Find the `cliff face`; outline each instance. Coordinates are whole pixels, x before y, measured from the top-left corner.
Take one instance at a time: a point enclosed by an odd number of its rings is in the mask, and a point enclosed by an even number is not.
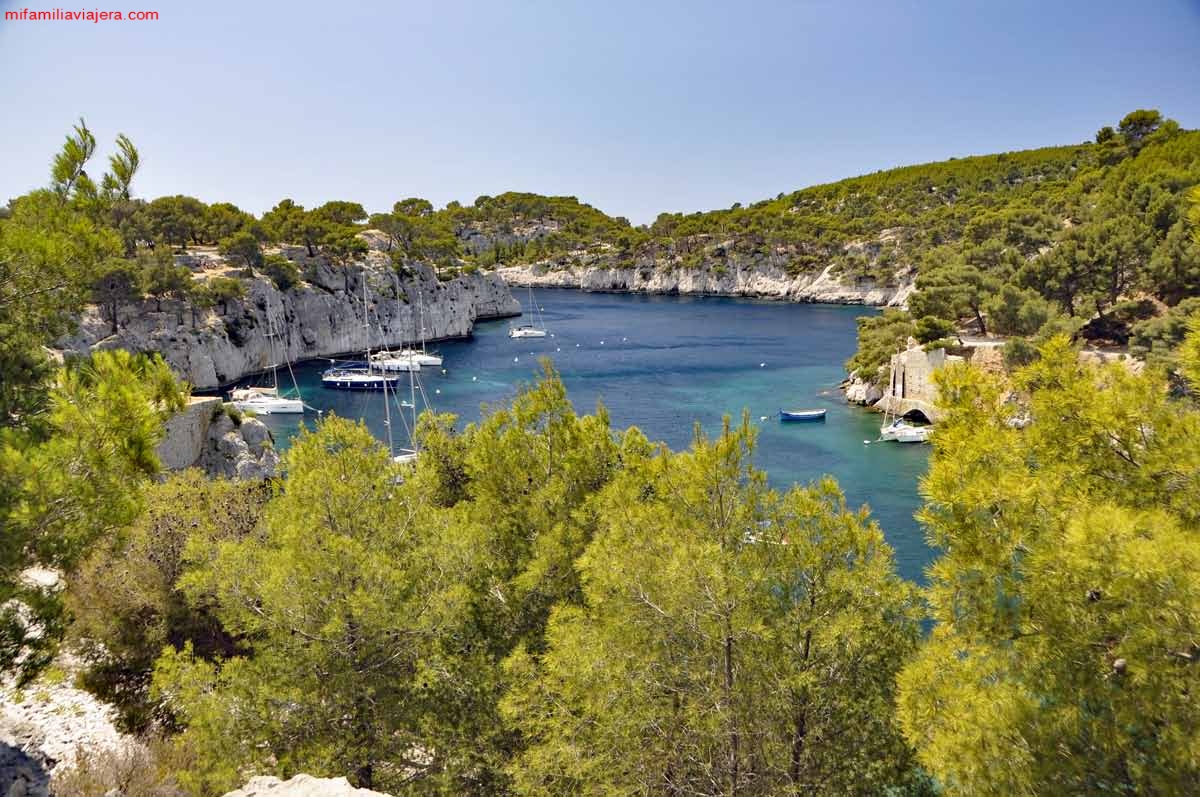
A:
[[[819,272],[792,275],[783,267],[767,258],[745,260],[731,256],[720,265],[705,263],[693,268],[666,268],[649,263],[623,267],[606,266],[602,263],[553,269],[544,264],[503,268],[496,270],[510,285],[521,286],[572,288],[588,291],[609,291],[666,294],[695,294],[758,297],[791,301],[882,306],[902,306],[912,290],[912,282],[905,280],[893,285],[880,285],[868,279],[845,284],[828,266]]]
[[[552,259],[500,268],[498,272],[510,285],[521,286],[572,288],[594,291],[719,295],[769,298],[787,301],[886,306],[903,306],[914,287],[915,268],[901,260],[883,267],[880,253],[903,238],[903,231],[889,228],[870,241],[853,241],[837,249],[840,258],[852,257],[872,266],[871,273],[888,277],[885,283],[871,277],[851,277],[830,257],[802,244],[770,247],[739,236],[723,240],[711,235],[695,235],[668,245],[647,247],[635,253],[622,253],[610,244],[598,244]],[[532,233],[514,228],[513,233],[523,233],[525,242],[536,241],[538,228]]]
[[[272,365],[270,330],[276,331],[276,359],[294,361],[361,351],[368,347],[395,346],[420,340],[418,296],[423,299],[425,338],[431,340],[469,336],[476,320],[516,315],[521,311],[502,279],[493,274],[469,274],[442,283],[427,264],[409,263],[406,276],[398,276],[387,254],[372,240],[372,247],[363,261],[345,269],[289,251],[303,266],[307,280],[284,292],[263,276],[244,280],[245,296],[194,316],[190,306],[181,301],[142,301],[121,308],[118,333],[111,335],[111,323],[96,306],[85,311],[76,334],[60,342],[61,349],[78,352],[111,348],[161,353],[174,370],[197,389],[214,389]],[[370,327],[364,326],[363,279],[367,285],[366,312]]]

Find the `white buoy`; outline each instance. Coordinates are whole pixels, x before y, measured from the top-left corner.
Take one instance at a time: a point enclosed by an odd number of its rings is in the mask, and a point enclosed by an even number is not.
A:
[[[449,372],[444,368],[441,371],[442,374],[445,375]]]
[[[765,416],[760,416],[760,421],[766,421],[768,418],[768,416],[764,415]]]
[[[627,341],[627,337],[622,337],[622,342],[626,342]]]
[[[561,352],[561,347],[556,347],[556,352]]]
[[[578,344],[575,344],[576,348],[580,347],[580,344],[576,343]]]
[[[519,358],[514,356],[513,361],[515,363],[519,362]]]
[[[435,389],[435,394],[440,394],[440,389]]]
[[[760,368],[762,368],[766,366],[766,364],[767,363],[763,362],[761,363],[760,364]]]
[[[602,340],[600,341],[600,345],[604,345],[606,341]]]

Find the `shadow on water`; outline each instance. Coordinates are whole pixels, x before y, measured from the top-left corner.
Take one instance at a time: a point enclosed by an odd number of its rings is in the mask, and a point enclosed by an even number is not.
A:
[[[460,424],[479,420],[481,404],[496,405],[512,398],[519,386],[537,379],[540,358],[548,357],[561,374],[577,410],[590,413],[600,401],[607,407],[616,430],[637,424],[648,436],[679,450],[690,444],[696,422],[710,435],[719,433],[723,415],[738,420],[746,409],[759,432],[755,461],[777,489],[807,483],[829,473],[838,480],[852,505],[868,504],[895,549],[900,573],[917,580],[932,557],[912,513],[918,508],[917,481],[927,468],[927,447],[863,443],[877,438],[881,417],[844,403],[837,388],[855,346],[856,317],[876,311],[859,307],[808,305],[711,297],[671,297],[540,290],[535,295],[551,338],[513,340],[507,337],[508,321],[482,322],[471,339],[438,343],[446,369],[423,369],[420,379],[435,410],[459,415]],[[373,433],[386,441],[382,395],[330,391],[319,384],[325,362],[315,361],[295,368],[306,402],[323,411],[364,420]],[[780,409],[827,409],[824,424],[779,424],[777,414]],[[300,426],[297,416],[267,417],[282,449]],[[407,443],[393,406],[393,436],[397,446]],[[310,413],[303,421],[311,427],[316,417]]]

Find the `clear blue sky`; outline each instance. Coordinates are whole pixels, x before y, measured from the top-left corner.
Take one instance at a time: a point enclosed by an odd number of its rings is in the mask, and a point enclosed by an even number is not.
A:
[[[258,214],[286,195],[308,206],[330,199],[354,199],[377,211],[410,194],[442,203],[510,190],[573,195],[606,211],[646,223],[662,210],[687,211],[724,207],[875,169],[954,156],[1081,141],[1136,107],[1157,107],[1187,127],[1200,127],[1200,2],[925,0],[921,2],[707,2],[519,0],[512,2],[251,2],[155,0],[0,1],[0,9],[105,8],[158,10],[159,22],[0,22],[0,200],[45,183],[50,158],[73,119],[82,114],[107,148],[116,132],[126,132],[140,148],[145,164],[135,187],[142,197],[185,192],[210,202],[226,199]]]

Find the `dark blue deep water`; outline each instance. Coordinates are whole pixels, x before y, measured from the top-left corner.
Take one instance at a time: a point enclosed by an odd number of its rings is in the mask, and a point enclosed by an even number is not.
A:
[[[432,347],[444,354],[446,374],[426,367],[420,378],[436,411],[457,413],[463,423],[478,420],[481,406],[511,399],[519,385],[534,380],[540,356],[549,356],[562,375],[577,411],[588,412],[603,401],[616,428],[638,425],[651,439],[665,441],[674,450],[688,446],[696,420],[710,433],[718,432],[724,413],[738,418],[745,407],[760,430],[755,462],[780,489],[830,474],[837,478],[852,505],[868,504],[895,549],[901,575],[918,580],[932,556],[912,515],[919,504],[915,488],[927,465],[927,447],[863,443],[877,438],[880,416],[846,405],[837,388],[845,361],[855,350],[855,318],[871,311],[852,307],[765,302],[726,298],[596,294],[562,290],[535,291],[552,338],[513,340],[507,337],[508,321],[481,322],[470,340],[444,342]],[[365,420],[376,435],[386,440],[382,395],[323,389],[318,378],[328,363],[312,362],[296,366],[296,374],[306,402],[320,410]],[[825,423],[780,424],[775,415],[779,409],[826,408]],[[298,415],[265,417],[283,448],[300,423]],[[402,426],[393,420],[397,446],[407,438]]]

